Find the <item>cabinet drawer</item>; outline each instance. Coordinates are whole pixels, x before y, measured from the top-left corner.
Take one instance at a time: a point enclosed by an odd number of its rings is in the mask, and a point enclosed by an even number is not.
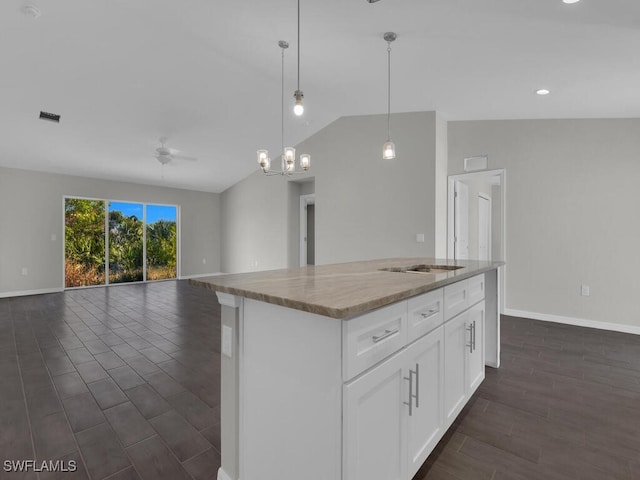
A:
[[[464,280],[451,285],[449,285],[444,287],[444,320],[446,321],[452,318],[468,308],[469,304],[468,280]]]
[[[410,342],[428,333],[444,323],[443,293],[443,289],[438,289],[416,297],[408,299],[408,341]]]
[[[469,306],[473,305],[480,301],[484,299],[485,295],[485,278],[484,274],[480,274],[467,280],[468,282],[468,288]]]
[[[343,322],[343,380],[347,381],[402,348],[407,342],[407,305],[405,301],[395,304]]]

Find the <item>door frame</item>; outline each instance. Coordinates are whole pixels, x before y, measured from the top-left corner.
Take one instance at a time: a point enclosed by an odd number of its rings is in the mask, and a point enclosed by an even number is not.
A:
[[[314,194],[300,195],[300,216],[299,255],[299,266],[302,267],[307,265],[307,238],[306,240],[307,232],[307,205],[315,205],[315,192]]]
[[[492,226],[492,198],[483,192],[478,193],[478,199],[482,198],[488,202],[488,229],[489,245],[492,246],[493,237]],[[478,202],[478,239],[480,239],[480,211],[480,202]],[[491,262],[493,259],[492,248],[488,252],[488,257]]]
[[[507,261],[507,237],[506,232],[507,226],[506,217],[507,205],[506,201],[507,189],[506,169],[495,169],[452,175],[448,175],[447,208],[447,257],[455,260],[455,248],[454,239],[455,229],[454,202],[455,182],[462,180],[472,180],[496,175],[500,177],[501,193],[501,210],[500,215],[501,233],[500,258],[495,260]],[[498,305],[499,314],[503,312],[506,304],[506,269],[502,266],[499,267],[500,287]]]

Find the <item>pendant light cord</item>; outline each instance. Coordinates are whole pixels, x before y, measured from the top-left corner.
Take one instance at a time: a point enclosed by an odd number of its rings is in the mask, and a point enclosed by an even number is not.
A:
[[[391,64],[390,66],[391,58],[391,42],[388,42],[388,46],[387,50],[388,56],[388,140],[389,141],[391,137],[390,134],[390,108],[391,102],[390,103],[391,88]]]
[[[284,164],[284,112],[285,108],[284,91],[284,54],[285,48],[282,48],[282,54],[281,77],[281,141],[282,161],[283,166]]]

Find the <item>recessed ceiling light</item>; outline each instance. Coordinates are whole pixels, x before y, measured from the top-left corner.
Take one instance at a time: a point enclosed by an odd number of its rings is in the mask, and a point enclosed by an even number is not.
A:
[[[546,89],[539,89],[534,92],[538,95],[543,96],[550,94],[550,90]]]
[[[572,4],[577,3],[581,0],[563,0],[563,3],[568,4]]]

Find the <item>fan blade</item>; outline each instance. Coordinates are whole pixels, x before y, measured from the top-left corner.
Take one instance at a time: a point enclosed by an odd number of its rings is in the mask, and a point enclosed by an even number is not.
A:
[[[198,159],[194,157],[185,156],[181,155],[172,155],[172,158],[180,160],[193,161],[197,161]]]

